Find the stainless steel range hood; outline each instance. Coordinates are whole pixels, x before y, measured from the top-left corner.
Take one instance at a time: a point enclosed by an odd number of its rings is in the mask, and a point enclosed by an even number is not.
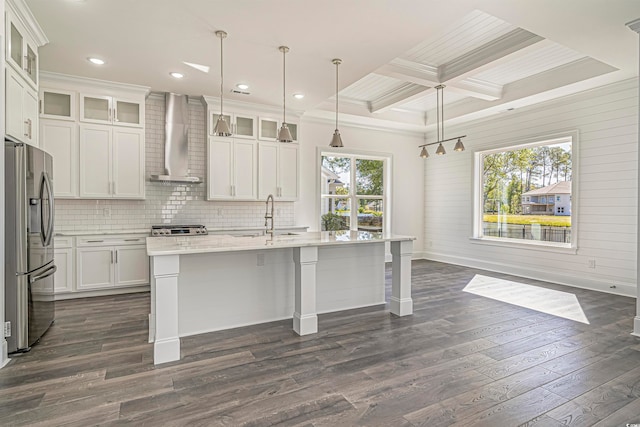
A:
[[[194,176],[190,176],[188,165],[188,144],[189,120],[188,99],[187,95],[181,95],[170,93],[165,93],[165,106],[166,110],[165,121],[164,172],[162,175],[151,175],[149,180],[154,181],[185,183],[201,183],[202,179]]]

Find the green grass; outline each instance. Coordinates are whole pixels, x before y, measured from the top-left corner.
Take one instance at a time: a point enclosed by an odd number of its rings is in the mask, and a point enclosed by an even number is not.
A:
[[[569,216],[533,215],[500,215],[500,222],[505,222],[505,216],[507,224],[539,224],[545,226],[571,227],[571,217]],[[498,215],[492,214],[483,214],[483,222],[498,223]]]

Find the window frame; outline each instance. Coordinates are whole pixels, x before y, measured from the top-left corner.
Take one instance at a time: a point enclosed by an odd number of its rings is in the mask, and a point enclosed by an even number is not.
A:
[[[540,135],[518,140],[505,140],[492,148],[473,151],[474,164],[473,177],[473,196],[472,217],[473,223],[471,241],[475,243],[516,248],[538,250],[553,252],[564,252],[577,253],[578,246],[579,200],[572,197],[579,192],[579,140],[577,130]],[[483,174],[483,157],[487,155],[526,148],[558,144],[570,141],[572,156],[571,205],[571,239],[569,243],[551,242],[487,236],[482,235],[483,211],[483,193],[484,189]]]
[[[393,156],[391,153],[375,152],[362,150],[344,149],[337,150],[329,148],[317,147],[316,173],[317,187],[317,195],[316,199],[318,204],[316,208],[317,222],[320,231],[322,228],[322,200],[328,198],[349,200],[350,204],[350,231],[358,231],[358,201],[361,199],[373,199],[382,200],[383,204],[383,212],[382,233],[391,233],[391,221],[392,211],[391,207],[392,179],[392,172]],[[350,174],[351,182],[350,194],[347,196],[323,194],[321,178],[322,172],[322,160],[323,156],[350,158],[351,162]],[[383,162],[383,194],[379,196],[375,195],[361,195],[357,194],[356,174],[356,159],[373,160],[379,160]]]

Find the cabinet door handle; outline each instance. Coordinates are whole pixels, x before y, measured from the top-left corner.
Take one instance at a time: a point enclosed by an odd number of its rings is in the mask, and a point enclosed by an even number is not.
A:
[[[115,263],[114,262],[114,255],[113,251],[110,252],[111,256],[111,264]]]
[[[43,100],[39,100],[39,113],[42,114],[43,112]]]
[[[31,139],[32,139],[32,120],[30,119],[28,119],[28,138]]]
[[[118,250],[113,251],[115,252],[115,263],[118,263]]]
[[[108,110],[108,121],[111,122],[112,120],[112,110],[110,107]]]
[[[115,122],[119,122],[119,120],[117,116],[117,108],[114,107],[113,110],[113,121]]]
[[[104,240],[88,240],[87,243],[99,243],[104,242]]]
[[[27,137],[29,136],[28,131],[28,120],[25,120],[24,123],[24,136]]]
[[[138,241],[141,239],[126,239],[123,241],[131,242]]]

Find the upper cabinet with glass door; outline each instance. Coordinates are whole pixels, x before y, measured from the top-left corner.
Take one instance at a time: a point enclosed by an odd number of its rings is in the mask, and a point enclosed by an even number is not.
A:
[[[256,117],[247,114],[223,112],[224,119],[226,120],[230,127],[233,137],[247,139],[256,139]],[[209,129],[211,134],[213,135],[213,131],[220,115],[219,113],[211,112],[210,117]]]
[[[96,95],[80,93],[80,121],[89,123],[106,124],[134,127],[144,127],[144,100],[128,100],[110,96],[100,95]]]
[[[40,118],[42,118],[75,121],[77,116],[76,107],[77,92],[64,90],[55,89],[41,88],[40,92],[39,107]]]
[[[6,62],[12,66],[27,82],[32,88],[37,89],[38,85],[38,46],[44,44],[48,41],[35,21],[28,24],[23,24],[23,20],[19,19],[17,13],[15,13],[11,2],[7,2],[6,18],[5,22],[6,34]],[[38,43],[34,40],[34,36],[38,38]]]
[[[282,125],[282,121],[276,119],[264,117],[259,117],[259,134],[258,139],[268,141],[277,141],[278,131]],[[298,142],[298,127],[297,122],[287,120],[287,126],[289,129],[292,136],[293,142]]]

